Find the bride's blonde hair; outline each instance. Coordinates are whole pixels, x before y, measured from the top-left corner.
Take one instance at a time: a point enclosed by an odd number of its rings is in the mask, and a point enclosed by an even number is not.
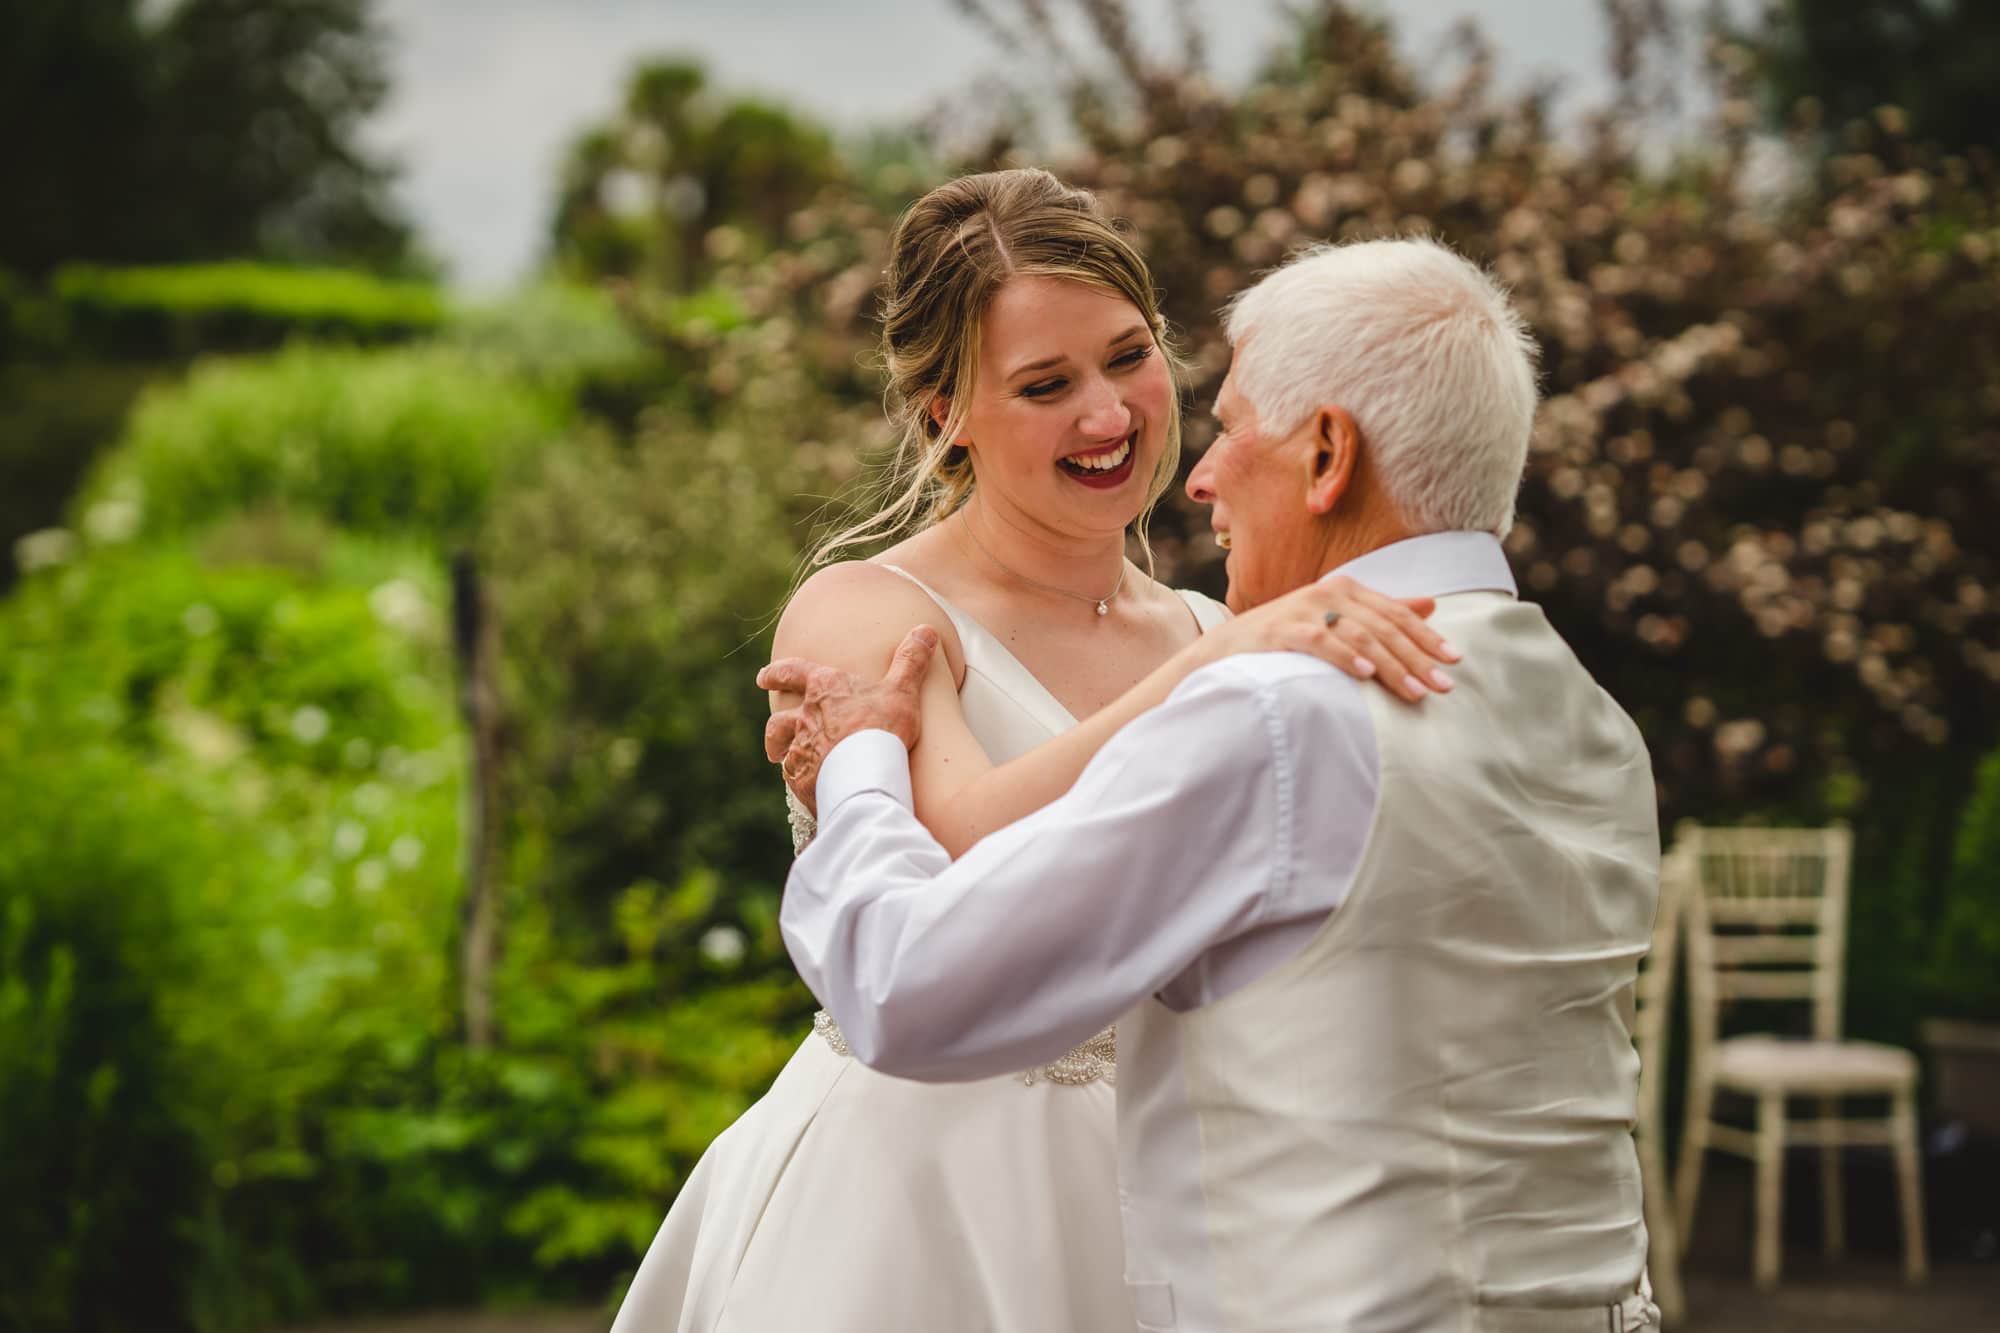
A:
[[[1066,185],[1045,170],[1025,168],[964,176],[928,192],[901,217],[893,235],[882,303],[882,354],[889,381],[888,410],[901,433],[894,455],[871,489],[873,515],[819,540],[808,557],[807,568],[819,567],[848,549],[932,525],[959,509],[972,495],[975,481],[967,450],[951,443],[963,429],[974,384],[982,317],[995,292],[1013,275],[1038,275],[1078,282],[1124,298],[1141,313],[1172,373],[1175,400],[1168,415],[1166,442],[1135,525],[1149,569],[1148,523],[1155,505],[1176,477],[1181,444],[1179,394],[1186,367],[1171,340],[1144,260],[1105,215],[1091,192]],[[940,403],[948,404],[940,422],[933,411]]]

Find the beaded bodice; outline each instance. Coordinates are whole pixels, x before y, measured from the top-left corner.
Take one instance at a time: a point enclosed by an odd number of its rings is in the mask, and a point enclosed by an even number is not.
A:
[[[1101,1080],[1115,1085],[1116,1058],[1114,1029],[1108,1028],[1051,1062],[1022,1072],[1018,1075],[1025,1086],[1044,1081],[1075,1086],[1088,1084]],[[816,820],[787,787],[786,798],[795,854],[804,850],[816,831]],[[841,1056],[851,1056],[851,1050],[833,1016],[823,1009],[814,1014],[813,1025],[815,1034]]]

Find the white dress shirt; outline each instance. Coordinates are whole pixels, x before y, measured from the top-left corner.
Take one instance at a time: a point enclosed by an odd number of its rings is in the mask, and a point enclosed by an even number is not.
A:
[[[1374,817],[1379,784],[1374,730],[1360,684],[1317,659],[1293,653],[1229,657],[1189,676],[1166,701],[1114,735],[1063,798],[975,844],[955,863],[914,816],[906,749],[887,731],[860,732],[836,745],[818,776],[819,831],[789,874],[780,928],[802,978],[837,1021],[857,1058],[887,1073],[937,1081],[969,1080],[1049,1062],[1152,994],[1183,1012],[1231,993],[1296,954],[1345,898]],[[1376,550],[1336,570],[1391,596],[1441,596],[1477,590],[1515,591],[1501,547],[1489,534],[1456,532],[1419,537]]]

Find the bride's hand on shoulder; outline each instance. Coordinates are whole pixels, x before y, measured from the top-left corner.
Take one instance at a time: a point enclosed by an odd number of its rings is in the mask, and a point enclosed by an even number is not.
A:
[[[1436,606],[1431,598],[1391,598],[1342,575],[1313,582],[1222,623],[1203,637],[1202,646],[1214,660],[1239,653],[1293,651],[1316,656],[1357,679],[1376,681],[1398,697],[1414,703],[1432,692],[1448,692],[1453,684],[1440,665],[1458,661],[1461,654],[1426,623]]]

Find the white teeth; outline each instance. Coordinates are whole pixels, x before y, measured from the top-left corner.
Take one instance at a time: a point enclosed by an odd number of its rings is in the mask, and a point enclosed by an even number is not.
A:
[[[1098,454],[1071,457],[1063,461],[1074,467],[1091,471],[1109,471],[1123,465],[1131,451],[1131,445],[1128,441],[1120,444],[1116,449]]]
[[[1214,536],[1215,543],[1220,549],[1227,550],[1231,549],[1232,541],[1230,534],[1224,531],[1217,531]]]

